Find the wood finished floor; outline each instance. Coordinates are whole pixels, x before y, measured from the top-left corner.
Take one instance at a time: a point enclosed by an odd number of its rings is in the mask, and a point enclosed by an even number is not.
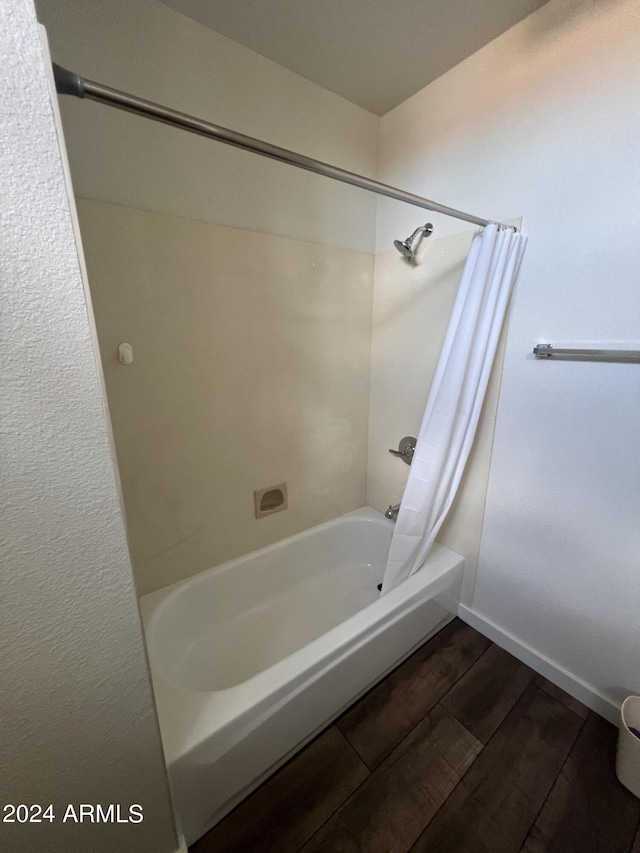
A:
[[[616,729],[459,620],[455,620],[419,649],[191,848],[191,853],[318,853],[407,853],[640,853],[640,802],[617,781],[614,770]]]

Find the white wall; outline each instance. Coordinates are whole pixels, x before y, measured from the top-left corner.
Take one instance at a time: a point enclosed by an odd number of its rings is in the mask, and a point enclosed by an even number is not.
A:
[[[503,219],[522,214],[529,240],[513,305],[506,353],[473,613],[566,674],[565,685],[613,701],[640,689],[640,455],[636,449],[640,425],[640,370],[637,366],[536,362],[530,353],[535,342],[640,345],[638,267],[640,172],[640,23],[637,0],[551,0],[547,5],[381,119],[380,178],[483,216]],[[416,215],[381,201],[379,223],[380,247],[417,224]],[[433,218],[440,230],[462,227]]]
[[[376,168],[378,117],[154,0],[38,0],[39,19],[47,28],[54,60],[92,79],[330,163],[370,176]],[[62,98],[62,110],[76,196],[364,251],[372,251],[375,226],[375,197],[369,193],[97,104]]]
[[[177,844],[113,466],[101,388],[58,143],[33,5],[29,0],[0,0],[0,116],[0,224],[3,240],[0,277],[4,318],[1,352],[3,371],[2,517],[5,527],[2,545],[3,587],[0,626],[0,691],[2,696],[1,803],[54,804],[55,822],[0,824],[0,846],[3,850],[59,853],[173,851]],[[126,815],[132,802],[144,805],[142,824],[76,825],[62,820],[67,803],[121,804]]]

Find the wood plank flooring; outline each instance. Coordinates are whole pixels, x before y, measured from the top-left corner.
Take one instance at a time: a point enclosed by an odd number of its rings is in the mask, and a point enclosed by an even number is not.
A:
[[[193,853],[409,853],[640,853],[640,801],[619,784],[614,773],[616,729],[459,620],[453,621],[382,681],[191,848]]]

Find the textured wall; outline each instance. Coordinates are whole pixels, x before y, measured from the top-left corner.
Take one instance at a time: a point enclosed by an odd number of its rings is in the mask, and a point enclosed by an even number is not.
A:
[[[364,505],[365,503],[373,255],[80,199],[78,206],[116,444],[138,591],[144,593]],[[287,510],[256,521],[252,490],[287,481],[290,501]],[[134,364],[124,367],[117,359],[117,344],[126,341],[134,347]]]
[[[640,689],[640,525],[640,456],[636,447],[640,426],[640,369],[632,365],[538,362],[530,353],[536,342],[640,346],[638,267],[640,172],[640,18],[637,0],[551,0],[538,11],[382,119],[381,178],[483,215],[501,218],[522,214],[529,241],[513,303],[501,390],[474,607],[476,612],[612,701]],[[382,202],[379,228],[382,245],[398,232],[392,209]]]
[[[93,79],[358,173],[375,174],[379,118],[154,0],[38,0],[39,18],[47,28],[55,60]],[[64,99],[62,109],[76,196],[364,251],[373,250],[376,208],[375,195],[121,112],[100,105]]]
[[[0,355],[3,365],[2,557],[3,573],[0,674],[2,700],[1,803],[53,803],[58,817],[53,824],[0,824],[0,849],[15,852],[102,853],[176,850],[176,840],[108,438],[100,385],[60,154],[33,6],[30,0],[0,0],[0,117],[0,226],[3,244],[0,275],[4,321]],[[140,825],[78,825],[61,822],[66,803],[142,803],[146,819]]]

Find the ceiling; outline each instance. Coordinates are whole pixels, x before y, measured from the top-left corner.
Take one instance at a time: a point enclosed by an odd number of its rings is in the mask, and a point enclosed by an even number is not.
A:
[[[382,115],[466,58],[541,6],[547,0],[162,0],[165,4],[375,114]]]

